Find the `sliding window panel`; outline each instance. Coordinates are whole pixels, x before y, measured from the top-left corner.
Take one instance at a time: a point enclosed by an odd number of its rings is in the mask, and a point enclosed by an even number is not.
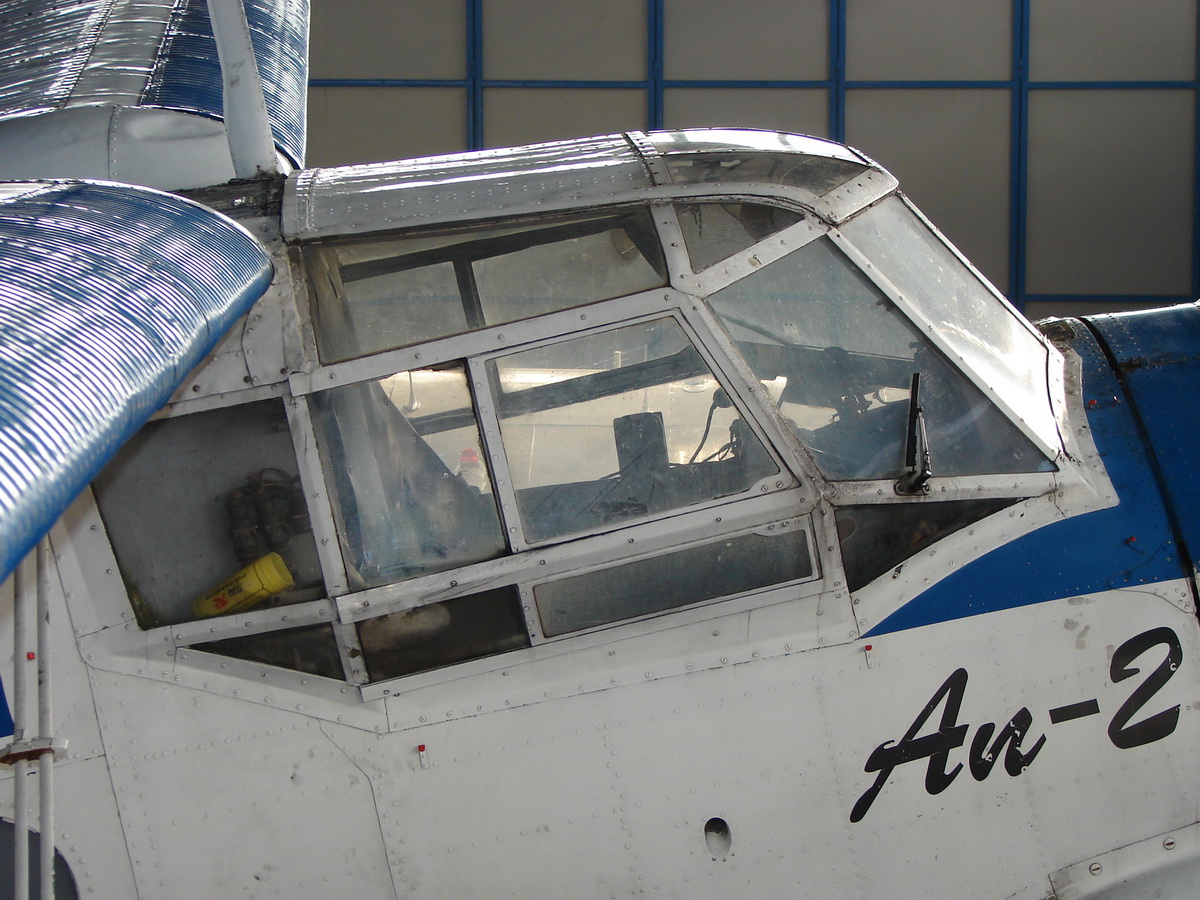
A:
[[[752,4],[736,3],[725,0],[664,0],[664,74],[668,80],[825,80],[828,76],[828,2],[784,0],[759,0]]]
[[[827,91],[823,89],[804,89],[782,88],[750,89],[667,88],[664,92],[664,127],[669,128],[714,127],[752,127],[825,137],[828,133]]]
[[[847,141],[872,156],[899,178],[901,188],[957,247],[1002,291],[1008,288],[1010,124],[1010,97],[1008,91],[987,89],[860,89],[847,92],[846,113]]]
[[[1044,90],[1031,93],[1027,249],[1027,289],[1032,294],[1121,294],[1182,295],[1191,291],[1192,218],[1194,150],[1194,93],[1189,90]]]
[[[490,147],[503,147],[644,129],[646,125],[646,96],[644,91],[621,89],[493,88],[484,92],[485,144]]]
[[[566,81],[589,80],[642,80],[646,78],[646,16],[644,0],[607,0],[603,3],[571,3],[542,0],[490,0],[483,4],[483,53],[485,77],[492,80],[543,80]]]
[[[1012,0],[973,0],[969,4],[958,0],[855,0],[846,4],[846,55],[847,77],[851,80],[958,80],[1007,80],[1011,75]]]
[[[315,87],[309,89],[307,165],[330,166],[384,161],[467,150],[465,90],[453,88],[379,87]]]
[[[430,3],[419,0],[315,0],[311,5],[310,53],[311,77],[315,79],[461,79],[466,77],[466,5],[462,3]]]
[[[1153,0],[1147,3],[1135,3],[1128,0],[1043,0],[1031,4],[1030,35],[1030,74],[1035,81],[1106,81],[1193,80],[1196,69],[1196,0]]]

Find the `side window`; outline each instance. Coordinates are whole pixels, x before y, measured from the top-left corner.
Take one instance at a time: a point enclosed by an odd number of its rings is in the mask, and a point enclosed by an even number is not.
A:
[[[1020,499],[967,500],[841,507],[836,512],[836,523],[849,590],[855,591],[937,541],[970,524],[1021,501]]]
[[[820,238],[710,296],[707,301],[759,379],[766,383],[781,411],[824,473],[832,479],[855,480],[898,478],[903,474],[910,390],[914,374],[920,375],[920,395],[935,475],[1005,474],[1054,470],[1053,464],[973,385],[967,381],[828,238]]]
[[[814,574],[805,531],[795,529],[730,536],[721,540],[554,581],[533,588],[543,633],[554,636],[761,588],[806,579]]]
[[[668,274],[648,209],[638,209],[611,215],[537,221],[530,224],[376,240],[311,245],[303,250],[312,286],[313,315],[320,357],[325,362],[342,360],[665,286]]]
[[[93,490],[140,625],[145,628],[322,597],[321,574],[285,410],[279,401],[269,400],[151,422],[135,435],[93,482]]]
[[[359,622],[357,628],[370,682],[390,679],[529,646],[518,590],[508,586],[437,602]]]
[[[540,541],[598,528],[743,492],[779,470],[674,319],[659,319],[496,357],[487,363],[496,394],[496,411],[524,533],[529,541]]]
[[[779,208],[751,203],[708,203],[679,204],[675,209],[692,264],[693,271],[698,273],[769,236],[801,220],[804,215]]]
[[[342,554],[353,584],[360,587],[389,583],[495,557],[507,551],[488,471],[482,460],[482,444],[463,365],[457,364],[438,368],[404,372],[377,380],[333,389],[315,396],[313,407],[327,480],[332,487],[341,532]]]

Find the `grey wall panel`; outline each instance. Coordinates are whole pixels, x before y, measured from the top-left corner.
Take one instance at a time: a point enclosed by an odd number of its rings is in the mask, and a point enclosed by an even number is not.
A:
[[[484,74],[487,79],[640,80],[646,77],[646,14],[644,0],[606,0],[602,3],[569,3],[558,0],[488,0],[483,6],[483,54]]]
[[[484,92],[485,116],[485,142],[487,146],[501,147],[640,129],[646,118],[646,100],[644,92],[636,90],[602,89],[562,89],[491,88]]]
[[[434,88],[314,87],[309,89],[309,119],[308,166],[325,166],[382,161],[460,151],[466,144],[466,95],[464,89]]]
[[[854,0],[846,4],[846,76],[852,80],[995,80],[1011,77],[1012,0]]]
[[[1196,0],[1051,0],[1036,0],[1031,4],[1030,61],[1031,78],[1044,81],[1092,80],[1099,81],[1130,80],[1193,80],[1196,70]]]
[[[1030,99],[1028,288],[1031,293],[1186,294],[1191,288],[1194,92],[1181,90],[1046,91],[1035,91]]]
[[[821,89],[737,89],[675,88],[664,91],[664,126],[668,128],[715,126],[735,126],[764,128],[824,137],[828,136],[827,90]]]
[[[823,0],[758,0],[751,4],[721,0],[664,0],[664,72],[666,78],[674,80],[817,80],[826,78],[828,71],[828,3]]]
[[[466,4],[461,2],[428,2],[424,0],[357,0],[334,2],[311,2],[310,57],[310,76],[316,79],[341,78],[376,79],[425,78],[452,79],[466,77]]]
[[[1008,91],[985,89],[940,89],[904,90],[861,89],[848,92],[846,107],[847,139],[890,170],[899,178],[901,187],[920,208],[1002,291],[1008,287],[1010,108]]]

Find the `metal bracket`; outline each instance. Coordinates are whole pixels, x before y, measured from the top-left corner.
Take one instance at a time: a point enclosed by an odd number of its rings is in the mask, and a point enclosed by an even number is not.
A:
[[[52,753],[55,761],[61,761],[65,758],[69,740],[61,738],[38,738],[31,740],[15,741],[0,752],[0,765],[10,765],[23,760],[33,760],[40,759],[45,753]]]

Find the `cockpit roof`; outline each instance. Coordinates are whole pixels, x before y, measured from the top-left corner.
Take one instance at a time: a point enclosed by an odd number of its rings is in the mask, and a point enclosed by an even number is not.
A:
[[[871,159],[850,148],[820,138],[749,129],[698,129],[644,133],[635,132],[498,150],[489,150],[404,161],[306,170],[289,179],[283,226],[289,238],[304,239],[419,226],[433,220],[443,223],[497,215],[517,215],[569,207],[593,206],[651,195],[684,196],[697,193],[771,196],[807,207],[834,224],[896,190],[897,180]]]

